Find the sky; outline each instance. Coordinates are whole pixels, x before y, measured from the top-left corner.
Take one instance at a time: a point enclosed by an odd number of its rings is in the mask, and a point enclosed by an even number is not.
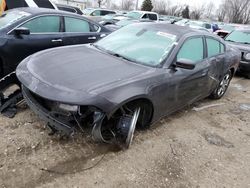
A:
[[[192,7],[200,6],[205,3],[213,2],[217,8],[218,8],[222,1],[223,0],[169,0],[173,3],[171,4],[186,4]],[[139,0],[139,1],[141,4],[143,0]]]

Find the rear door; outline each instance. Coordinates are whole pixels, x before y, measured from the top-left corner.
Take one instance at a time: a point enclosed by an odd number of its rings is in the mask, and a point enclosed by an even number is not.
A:
[[[211,37],[206,37],[207,54],[207,58],[209,62],[210,66],[209,73],[208,71],[209,81],[209,88],[215,88],[221,78],[223,74],[223,70],[225,61],[225,53],[224,55],[225,50],[225,46],[219,41]]]
[[[81,44],[92,43],[99,39],[100,37],[100,32],[101,28],[97,25],[90,22],[89,22],[83,18],[82,19],[78,18],[65,16],[64,19],[64,35],[63,37],[64,45],[66,45]]]
[[[22,35],[18,36],[13,33],[15,32],[11,32],[9,38],[8,43],[9,47],[13,50],[10,50],[15,53],[15,58],[18,58],[18,63],[26,57],[36,52],[46,49],[61,46],[63,45],[63,41],[62,39],[63,33],[61,32],[62,28],[62,19],[60,16],[56,15],[46,15],[42,16],[39,16],[32,19],[19,26],[20,27],[24,27],[29,29],[31,34],[27,35]]]

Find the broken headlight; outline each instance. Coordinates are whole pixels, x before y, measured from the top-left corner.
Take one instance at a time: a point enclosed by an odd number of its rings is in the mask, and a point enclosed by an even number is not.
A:
[[[71,112],[78,112],[79,106],[75,105],[72,105],[60,103],[58,106],[60,109]]]

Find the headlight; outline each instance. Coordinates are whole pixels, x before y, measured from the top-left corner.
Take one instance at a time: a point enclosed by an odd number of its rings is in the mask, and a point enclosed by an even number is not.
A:
[[[250,53],[246,53],[244,57],[247,61],[250,61]]]
[[[70,105],[61,103],[60,105],[59,103],[59,108],[66,111],[73,112],[77,112],[79,107],[80,106],[74,105]]]

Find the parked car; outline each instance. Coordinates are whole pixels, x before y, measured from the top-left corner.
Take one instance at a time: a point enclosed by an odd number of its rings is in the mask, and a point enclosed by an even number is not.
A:
[[[84,10],[83,9],[83,14],[88,18],[98,22],[101,21],[103,16],[110,14],[116,14],[116,11],[105,9],[100,9],[88,8]]]
[[[126,20],[130,19],[130,18],[123,14],[107,14],[109,15],[105,15],[99,23],[103,25],[104,26],[112,24],[116,24],[118,22],[122,20]]]
[[[81,16],[61,11],[49,9],[35,8],[19,8],[7,11],[2,15],[0,17],[0,67],[0,73],[1,77],[15,70],[16,66],[26,57],[34,53],[44,49],[68,45],[79,44],[92,43],[109,33],[110,31],[101,25]]]
[[[74,13],[81,15],[83,15],[83,12],[77,7],[68,5],[60,4],[56,4],[57,8],[60,10],[69,12]]]
[[[107,28],[111,31],[115,31],[123,27],[134,23],[145,22],[154,22],[151,20],[147,20],[143,19],[139,20],[133,19],[124,19],[122,20],[117,22],[113,24],[109,24],[105,26]]]
[[[204,28],[209,31],[212,32],[213,32],[213,25],[211,23],[200,21],[193,21],[192,20],[188,21],[185,25],[187,25],[193,27],[197,27]]]
[[[146,11],[133,11],[129,12],[125,15],[128,17],[132,19],[140,20],[144,19],[146,20],[159,21],[159,17],[160,18],[158,14],[154,12]]]
[[[182,19],[174,23],[175,24],[181,26],[186,26],[187,24],[190,20],[188,19]]]
[[[234,31],[231,32],[225,39],[226,42],[234,47],[239,49],[241,52],[241,59],[240,64],[238,70],[238,72],[244,75],[249,78],[250,78],[250,28],[248,29],[238,29]]]
[[[120,29],[92,45],[83,45],[51,49],[37,53],[25,59],[18,67],[16,71],[18,77],[22,84],[24,98],[31,109],[48,122],[52,130],[62,132],[68,135],[73,133],[77,127],[81,129],[86,126],[92,126],[92,135],[95,140],[109,143],[115,141],[128,148],[131,143],[135,127],[145,128],[157,120],[199,100],[210,96],[215,99],[221,98],[225,93],[238,66],[240,58],[240,52],[226,44],[224,40],[212,34],[170,24],[166,27],[163,23],[139,23],[129,25]]]

